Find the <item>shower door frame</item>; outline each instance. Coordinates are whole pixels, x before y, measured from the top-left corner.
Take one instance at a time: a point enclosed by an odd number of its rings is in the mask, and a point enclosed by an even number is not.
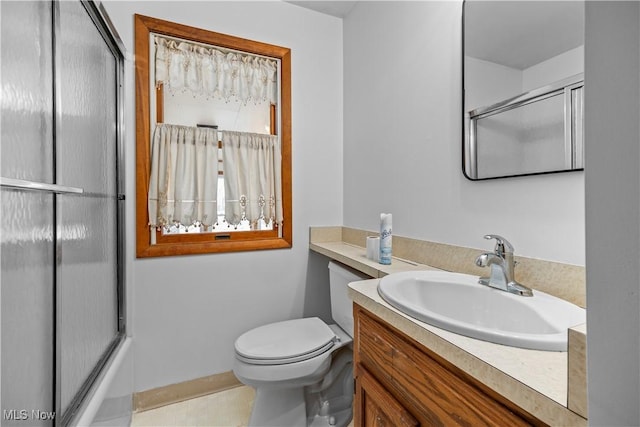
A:
[[[94,367],[69,404],[64,414],[56,418],[55,426],[74,425],[82,414],[85,405],[100,383],[100,378],[115,355],[116,350],[126,337],[125,259],[125,200],[124,159],[124,74],[125,50],[124,45],[101,2],[97,4],[90,0],[79,0],[116,61],[115,89],[116,93],[116,141],[115,172],[117,201],[116,214],[116,253],[117,332]],[[59,31],[60,17],[59,0],[55,0],[53,14],[54,18],[54,89],[57,85],[56,70],[59,58],[55,49],[55,39]],[[55,365],[56,378],[61,378],[61,340],[56,338]],[[56,256],[56,275],[54,285],[57,306],[60,300],[60,290],[57,285],[61,269],[62,257]],[[54,395],[56,412],[61,410],[62,387],[59,381],[54,381]],[[60,330],[61,316],[56,307],[56,326],[54,332]],[[54,252],[60,255],[62,242],[56,234],[56,247]],[[54,119],[59,120],[56,110],[54,105]]]
[[[63,264],[62,241],[58,228],[59,199],[57,195],[73,195],[82,196],[83,189],[55,184],[0,177],[0,188],[12,191],[23,191],[53,194],[52,210],[53,236],[52,246],[54,258],[53,263],[53,339],[53,388],[52,393],[55,416],[52,424],[58,426],[75,425],[86,403],[98,387],[101,377],[115,355],[116,350],[126,337],[125,250],[124,114],[124,79],[125,47],[101,3],[97,4],[90,0],[77,0],[81,4],[115,60],[115,99],[116,105],[115,154],[115,217],[116,225],[114,239],[116,239],[115,273],[116,281],[113,289],[116,293],[116,319],[111,319],[118,324],[116,332],[88,376],[79,388],[62,414],[61,401],[62,344],[59,332],[61,327],[61,268]],[[58,75],[60,59],[56,44],[56,40],[60,33],[60,11],[59,0],[51,0],[52,38],[51,42],[52,56],[52,128],[52,144],[53,180],[56,181],[56,127],[61,118],[58,108],[60,79]]]

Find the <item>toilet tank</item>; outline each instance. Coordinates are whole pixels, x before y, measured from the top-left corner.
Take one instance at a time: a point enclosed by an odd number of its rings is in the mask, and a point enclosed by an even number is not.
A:
[[[353,338],[354,325],[352,303],[348,296],[348,283],[356,281],[369,279],[372,278],[362,273],[358,272],[341,264],[331,261],[328,266],[330,274],[330,288],[331,312],[333,320],[346,332]]]

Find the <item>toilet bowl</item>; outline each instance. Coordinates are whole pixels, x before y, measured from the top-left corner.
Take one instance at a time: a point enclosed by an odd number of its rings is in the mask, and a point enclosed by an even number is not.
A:
[[[289,320],[261,326],[244,333],[235,342],[235,358],[233,371],[241,382],[257,389],[249,426],[314,426],[345,426],[351,421],[353,390],[352,352],[353,318],[351,304],[347,294],[349,282],[360,280],[366,277],[333,262],[329,262],[332,317],[338,324],[328,324],[316,317]]]

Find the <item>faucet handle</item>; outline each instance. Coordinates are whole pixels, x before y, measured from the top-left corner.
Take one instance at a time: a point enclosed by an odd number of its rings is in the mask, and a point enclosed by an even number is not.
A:
[[[498,235],[488,234],[483,237],[488,240],[495,239],[496,241],[495,252],[503,257],[505,253],[513,253],[514,249],[510,242],[503,237]]]

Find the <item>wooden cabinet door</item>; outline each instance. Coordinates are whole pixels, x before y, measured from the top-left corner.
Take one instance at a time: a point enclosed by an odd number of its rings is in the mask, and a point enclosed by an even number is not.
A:
[[[388,427],[419,426],[417,421],[392,395],[388,393],[362,365],[356,366],[356,392],[354,408],[355,425],[359,427]]]
[[[482,426],[489,427],[546,425],[534,417],[502,398],[461,370],[399,332],[362,308],[356,306],[355,313],[354,359],[356,368],[356,414],[360,413],[361,419],[356,415],[356,426],[380,426],[384,425],[401,426],[408,425],[441,426]]]

